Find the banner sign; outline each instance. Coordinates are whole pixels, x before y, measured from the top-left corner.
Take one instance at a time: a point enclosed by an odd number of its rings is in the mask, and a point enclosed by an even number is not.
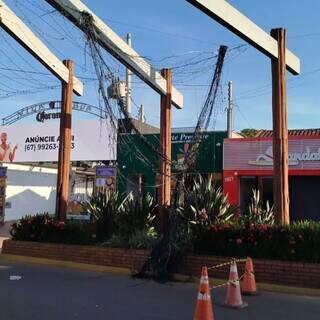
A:
[[[114,190],[115,192],[116,186],[116,168],[114,167],[100,166],[101,167],[96,167],[96,182],[95,184],[97,188],[100,188],[110,190]]]
[[[23,124],[22,125],[0,126],[0,162],[13,162],[17,163],[26,162],[54,162],[58,161],[59,140],[59,122],[53,123]],[[71,161],[77,161],[116,160],[117,138],[117,131],[108,120],[88,120],[74,121],[72,125]]]
[[[254,140],[238,139],[236,140],[225,140],[224,145],[224,170],[273,170],[273,153],[272,140]],[[311,169],[320,170],[320,139],[299,139],[295,140],[289,139],[289,151],[288,160],[289,168],[294,169]]]
[[[7,175],[7,167],[0,167],[0,178],[6,177]]]
[[[0,167],[0,225],[3,225],[4,223],[5,211],[6,195],[7,177],[7,168],[5,167]]]
[[[115,176],[116,174],[116,168],[114,167],[102,166],[98,166],[100,167],[96,167],[96,176],[100,177],[104,177]]]

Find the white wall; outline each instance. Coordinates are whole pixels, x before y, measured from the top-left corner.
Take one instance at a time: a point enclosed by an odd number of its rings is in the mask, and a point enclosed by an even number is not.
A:
[[[54,213],[55,209],[56,188],[57,170],[55,169],[39,167],[35,167],[28,165],[4,164],[4,166],[8,168],[7,174],[8,178],[6,193],[6,201],[11,207],[5,209],[5,221],[9,221],[18,219],[27,214],[33,214],[47,212]]]

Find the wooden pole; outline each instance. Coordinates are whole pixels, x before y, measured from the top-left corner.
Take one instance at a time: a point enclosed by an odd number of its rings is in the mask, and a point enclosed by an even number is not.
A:
[[[160,168],[160,176],[159,199],[159,205],[164,206],[169,206],[171,201],[171,126],[172,120],[171,116],[172,96],[172,69],[162,69],[161,74],[166,80],[167,86],[166,84],[167,95],[161,95],[161,109],[160,132],[160,138],[161,150],[164,157],[161,161]]]
[[[63,63],[68,68],[69,72],[69,83],[62,82],[62,102],[61,107],[60,130],[60,136],[59,153],[58,166],[57,189],[57,201],[56,212],[57,216],[61,221],[66,220],[67,210],[68,207],[69,191],[70,159],[71,155],[71,141],[72,107],[73,81],[74,69],[74,65],[73,61],[69,60],[64,60]]]
[[[273,122],[273,147],[274,169],[274,184],[273,188],[274,208],[276,222],[280,224],[289,224],[290,220],[289,211],[289,192],[288,169],[288,125],[286,93],[286,59],[285,55],[286,49],[286,33],[285,29],[279,28],[271,30],[271,36],[278,41],[278,49],[279,55],[278,59],[274,58],[272,60],[272,88]]]

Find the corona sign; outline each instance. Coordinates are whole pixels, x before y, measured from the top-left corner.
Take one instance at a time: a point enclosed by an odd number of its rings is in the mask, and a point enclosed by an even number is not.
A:
[[[29,162],[54,162],[58,161],[58,153],[60,140],[59,133],[59,122],[45,123],[40,122],[36,124],[25,124],[10,126],[0,126],[0,162],[12,162],[16,163]],[[71,161],[81,161],[116,160],[117,129],[112,124],[109,120],[103,119],[98,120],[86,120],[74,122],[72,128]]]

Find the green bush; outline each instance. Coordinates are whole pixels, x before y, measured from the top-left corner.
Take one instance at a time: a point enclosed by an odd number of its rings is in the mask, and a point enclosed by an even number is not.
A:
[[[29,215],[22,218],[17,222],[12,225],[10,232],[13,240],[51,242],[70,244],[91,244],[95,242],[95,234],[94,227],[90,224],[70,221],[66,222],[58,221],[56,218],[46,213],[44,214],[38,214],[33,216]]]
[[[63,222],[48,214],[27,215],[12,225],[11,233],[13,240],[29,241],[52,242],[59,242],[68,244],[88,244],[101,243],[110,244],[110,246],[119,246],[131,248],[151,248],[157,237],[153,224],[154,217],[153,210],[155,206],[152,196],[148,195],[141,197],[135,198],[131,193],[127,195],[121,195],[116,192],[108,192],[95,195],[84,205],[86,209],[91,215],[93,223],[85,223],[69,221]]]
[[[148,232],[144,230],[137,231],[132,234],[128,237],[124,237],[117,235],[112,236],[109,240],[101,244],[102,246],[109,247],[121,248],[140,249],[147,249],[151,250],[155,245],[158,241],[158,237],[156,233],[152,227]]]
[[[189,242],[195,241],[208,231],[213,224],[234,223],[237,221],[236,213],[238,212],[238,207],[230,204],[227,197],[223,192],[221,188],[217,188],[210,180],[204,180],[200,175],[194,183],[190,192],[186,193],[184,197],[184,200],[180,207],[176,210],[176,214],[178,215],[180,227],[180,231],[183,232],[184,236]]]
[[[248,224],[249,223],[274,225],[275,221],[273,209],[273,206],[270,207],[268,200],[265,207],[263,207],[261,199],[259,190],[252,189],[252,195],[250,203],[248,208],[242,214],[240,218],[240,223]]]
[[[204,180],[200,175],[197,182],[195,181],[191,191],[185,194],[185,198],[184,202],[183,209],[188,216],[194,221],[201,221],[202,224],[209,225],[216,223],[223,223],[234,220],[238,207],[234,206],[229,203],[228,198],[223,192],[221,188],[217,188],[212,182],[211,180]]]
[[[96,231],[97,241],[105,241],[111,238],[113,234],[117,233],[117,228],[118,226],[116,222],[119,214],[123,212],[125,203],[128,199],[129,195],[121,195],[117,192],[109,191],[105,193],[99,193],[91,197],[84,205],[85,210],[90,213],[91,217],[95,221],[97,230]]]
[[[155,204],[153,198],[148,194],[143,197],[135,197],[131,192],[126,198],[123,204],[122,210],[119,213],[117,219],[117,235],[125,239],[130,239],[133,235],[137,233],[144,234],[152,233],[154,229],[153,222],[155,218],[154,212]]]
[[[11,225],[10,233],[13,240],[30,241],[39,241],[44,238],[47,231],[50,227],[56,223],[55,219],[45,212],[44,214],[38,214],[34,216],[28,215],[22,218],[17,222]]]
[[[284,226],[261,224],[233,225],[228,224],[211,226],[210,230],[202,234],[201,237],[195,240],[194,247],[196,253],[217,255],[224,256],[241,257],[250,256],[254,258],[269,259],[273,259],[310,262],[320,262],[320,223],[316,222],[297,222],[290,225]]]
[[[161,234],[157,234],[154,228],[154,212],[155,205],[152,197],[148,195],[142,198],[136,198],[131,194],[125,196],[114,193],[100,194],[92,198],[86,204],[86,208],[91,214],[93,223],[63,222],[48,214],[28,215],[12,225],[11,233],[13,240],[51,242],[71,244],[102,244],[107,246],[133,248],[153,249],[145,269],[152,268],[160,274],[165,274],[171,265],[175,264],[184,253],[192,251],[196,253],[224,256],[241,257],[250,256],[254,258],[314,262],[320,263],[320,222],[297,222],[284,226],[275,225],[272,209],[268,207],[264,208],[260,204],[259,194],[255,193],[247,213],[240,220],[236,216],[237,208],[229,204],[227,199],[220,189],[216,189],[211,183],[199,180],[185,197],[179,209],[165,208],[167,213],[166,231]]]

